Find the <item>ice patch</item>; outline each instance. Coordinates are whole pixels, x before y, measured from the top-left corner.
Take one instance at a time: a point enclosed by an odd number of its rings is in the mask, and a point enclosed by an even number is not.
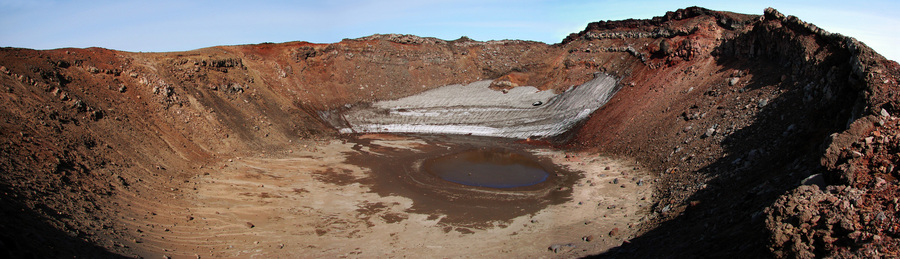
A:
[[[342,133],[370,133],[385,132],[408,133],[453,134],[516,138],[545,137],[555,136],[565,132],[606,103],[618,89],[616,79],[607,75],[600,75],[594,79],[557,95],[549,91],[539,91],[533,87],[517,87],[509,90],[505,93],[488,88],[490,80],[475,82],[468,85],[449,85],[411,96],[394,100],[377,102],[369,107],[359,107],[341,112],[333,111],[320,113],[323,119],[329,122]],[[538,106],[531,105],[539,101],[544,104]]]

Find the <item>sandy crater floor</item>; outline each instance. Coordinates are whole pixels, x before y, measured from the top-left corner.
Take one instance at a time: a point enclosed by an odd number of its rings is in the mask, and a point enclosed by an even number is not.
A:
[[[461,212],[447,212],[416,210],[413,199],[372,189],[390,190],[391,186],[377,186],[379,182],[368,180],[374,172],[366,167],[348,163],[348,156],[364,154],[391,164],[391,152],[417,152],[434,146],[433,142],[414,137],[380,136],[372,139],[362,136],[360,141],[333,140],[276,155],[232,158],[206,169],[209,173],[185,185],[194,187],[184,191],[183,204],[148,209],[154,212],[145,219],[146,224],[134,226],[143,237],[134,244],[147,258],[162,255],[176,257],[238,257],[279,258],[302,257],[489,257],[504,256],[527,257],[568,257],[598,253],[620,244],[634,235],[635,225],[644,218],[651,203],[652,179],[632,163],[585,153],[569,153],[530,146],[527,151],[539,157],[546,158],[578,175],[570,186],[557,186],[552,188],[572,188],[570,198],[560,203],[546,205],[532,213],[525,212],[510,219],[491,220],[477,226],[445,220],[446,215]],[[553,253],[547,249],[553,244],[570,244]],[[592,235],[590,243],[582,240]]]

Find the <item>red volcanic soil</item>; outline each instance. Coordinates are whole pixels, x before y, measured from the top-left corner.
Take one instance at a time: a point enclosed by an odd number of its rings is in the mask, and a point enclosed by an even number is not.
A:
[[[523,41],[476,42],[465,38],[450,41],[406,35],[376,35],[329,44],[299,42],[217,47],[174,53],[131,53],[97,48],[39,50],[0,48],[0,240],[0,250],[12,257],[107,257],[147,255],[224,256],[198,238],[186,243],[166,243],[166,237],[178,237],[178,224],[193,227],[202,212],[187,209],[209,179],[237,170],[227,166],[241,157],[271,156],[314,151],[320,143],[346,139],[320,119],[318,112],[413,95],[436,87],[489,79],[497,90],[527,85],[560,92],[591,79],[598,71],[617,77],[621,88],[615,96],[575,129],[555,139],[520,141],[526,144],[634,160],[656,178],[652,200],[639,224],[627,226],[633,232],[599,257],[822,257],[826,256],[897,257],[898,219],[898,129],[900,68],[855,39],[826,31],[768,8],[763,15],[746,15],[691,7],[651,19],[597,22],[553,45]],[[814,174],[825,180],[821,187],[800,184]],[[263,229],[249,222],[234,229]],[[256,164],[240,161],[248,169]]]

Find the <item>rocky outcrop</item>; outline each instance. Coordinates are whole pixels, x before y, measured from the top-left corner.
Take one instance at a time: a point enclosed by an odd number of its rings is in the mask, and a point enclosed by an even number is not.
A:
[[[826,146],[831,154],[857,154],[843,151],[864,137],[855,133],[829,141],[831,135],[856,131],[848,126],[872,114],[895,113],[897,85],[897,63],[885,59],[855,39],[832,33],[772,9],[767,9],[762,16],[741,16],[725,13],[703,15],[670,23],[679,15],[651,19],[592,23],[585,31],[567,37],[566,45],[623,50],[651,69],[622,78],[626,85],[603,109],[598,110],[574,136],[576,146],[590,147],[594,143],[601,143],[598,149],[612,153],[626,153],[645,161],[662,175],[659,202],[654,209],[667,222],[651,227],[645,235],[607,254],[612,257],[652,257],[676,255],[682,257],[728,256],[737,253],[747,256],[769,256],[771,251],[786,257],[802,255],[801,250],[810,248],[812,255],[866,255],[848,242],[832,242],[824,249],[812,235],[787,238],[787,228],[818,230],[824,224],[804,226],[794,218],[803,210],[781,209],[786,206],[778,197],[797,188],[806,177],[825,174],[825,183],[843,191],[847,187],[839,178],[850,178],[826,169],[819,161],[842,161],[826,154]],[[781,197],[796,204],[808,197],[792,193],[796,198]],[[736,22],[716,22],[718,16],[734,18]],[[620,116],[624,111],[636,108],[634,116]],[[867,188],[851,185],[865,194]],[[703,66],[713,59],[717,66]],[[711,255],[709,251],[733,251]],[[642,100],[653,100],[653,104],[637,101]],[[859,213],[853,207],[847,213]],[[716,80],[713,84],[698,82]],[[758,239],[772,241],[754,243]],[[897,251],[889,247],[883,251]]]
[[[900,232],[900,219],[898,214],[900,189],[897,153],[900,148],[900,119],[891,116],[885,109],[878,114],[858,119],[844,132],[832,135],[822,162],[826,169],[825,177],[830,184],[824,192],[813,186],[803,186],[780,198],[768,211],[767,227],[773,232],[770,238],[772,250],[777,256],[810,258],[819,257],[877,257],[893,253],[899,250],[897,236]]]
[[[686,36],[696,33],[699,27],[677,27],[669,22],[684,20],[700,16],[711,16],[719,26],[731,30],[742,28],[750,22],[746,15],[714,11],[708,9],[697,7],[684,8],[676,11],[668,12],[664,15],[645,20],[641,20],[631,19],[619,21],[602,21],[589,23],[585,30],[581,32],[571,34],[561,42],[565,44],[576,40],[607,39],[644,38],[671,38],[677,36]]]
[[[874,256],[878,253],[876,249],[869,249],[865,251],[859,251],[860,245],[870,238],[863,234],[864,226],[859,224],[861,216],[855,212],[861,203],[862,196],[860,190],[851,187],[841,186],[830,186],[824,191],[817,186],[807,185],[794,190],[790,194],[779,199],[774,206],[767,210],[768,216],[766,223],[772,234],[770,242],[775,256],[790,258],[818,258],[830,256],[851,257],[855,254],[859,255]]]
[[[803,104],[829,109],[838,105],[849,116],[840,133],[833,134],[825,140],[821,163],[827,170],[825,177],[828,188],[824,193],[811,187],[802,187],[782,197],[766,211],[770,215],[766,222],[772,234],[770,239],[772,251],[779,256],[789,257],[858,256],[869,257],[898,250],[892,238],[898,223],[885,216],[895,214],[896,200],[889,197],[895,197],[896,181],[886,181],[884,177],[893,178],[887,168],[893,168],[893,161],[883,157],[891,152],[892,132],[896,132],[896,119],[888,115],[896,112],[897,63],[885,59],[863,44],[852,38],[829,32],[791,16],[786,16],[771,8],[766,10],[760,26],[734,41],[740,47],[731,48],[726,44],[723,54],[731,50],[733,54],[774,59],[784,64],[792,72],[789,80],[800,81],[804,88]],[[824,48],[829,55],[821,55]],[[787,38],[784,31],[791,31]]]

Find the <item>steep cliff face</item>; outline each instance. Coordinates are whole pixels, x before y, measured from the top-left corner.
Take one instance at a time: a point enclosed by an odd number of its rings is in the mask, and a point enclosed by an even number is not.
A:
[[[642,234],[608,253],[613,256],[708,256],[741,255],[818,256],[867,253],[896,254],[896,246],[888,246],[897,235],[897,200],[886,199],[898,185],[892,149],[867,148],[869,134],[888,132],[900,108],[897,95],[900,67],[850,37],[834,34],[768,8],[763,15],[736,14],[692,7],[651,19],[598,22],[554,45],[522,41],[477,42],[464,38],[451,41],[406,35],[377,35],[330,44],[290,43],[216,47],[176,53],[130,53],[96,48],[44,50],[0,49],[0,135],[2,210],[0,244],[12,256],[115,253],[129,256],[146,247],[134,243],[148,206],[177,206],[190,181],[232,157],[284,152],[320,139],[340,138],[340,134],[319,116],[321,112],[410,96],[443,86],[492,80],[490,86],[498,91],[526,85],[558,92],[592,80],[599,71],[617,78],[620,90],[602,107],[562,137],[553,140],[556,146],[636,159],[659,175],[652,217],[641,226]],[[849,186],[868,194],[853,202],[867,205],[878,200],[877,211],[858,212],[857,207],[837,211],[862,214],[849,219],[854,231],[803,236],[796,229],[817,229],[829,225],[811,219],[791,220],[803,211],[782,209],[813,192],[808,186],[795,191],[803,179],[816,174],[824,175],[828,195],[845,192]],[[872,114],[876,117],[866,130],[847,130],[850,124]],[[893,138],[874,140],[888,146]]]
[[[791,16],[786,16],[768,8],[764,15],[730,23],[720,15],[695,16],[687,21],[707,19],[707,27],[720,29],[686,29],[695,33],[684,36],[677,33],[662,33],[663,39],[656,39],[657,34],[610,32],[639,23],[642,31],[675,31],[652,26],[672,24],[672,20],[664,17],[642,22],[631,21],[591,24],[586,31],[569,37],[569,44],[594,40],[590,35],[633,35],[632,46],[642,43],[646,48],[635,48],[636,57],[651,56],[645,63],[657,68],[654,72],[632,73],[622,81],[634,81],[634,87],[625,87],[574,136],[574,146],[595,147],[605,152],[641,157],[660,172],[663,185],[659,190],[661,201],[655,209],[668,220],[616,251],[638,256],[677,254],[688,256],[723,255],[733,253],[766,255],[768,249],[757,241],[775,233],[770,250],[781,256],[833,255],[854,245],[799,238],[786,241],[782,230],[765,231],[766,213],[780,213],[766,210],[780,195],[797,187],[809,175],[824,174],[828,184],[840,186],[847,183],[830,178],[832,165],[820,162],[827,150],[843,150],[850,143],[833,144],[831,135],[845,131],[851,122],[870,114],[894,114],[897,88],[897,63],[887,60],[852,38],[827,32]],[[779,215],[771,219],[801,229],[809,226],[789,220],[790,216]],[[696,10],[665,17],[687,17],[706,11]],[[700,36],[703,31],[717,31],[714,35]],[[861,140],[863,132],[852,136]]]

